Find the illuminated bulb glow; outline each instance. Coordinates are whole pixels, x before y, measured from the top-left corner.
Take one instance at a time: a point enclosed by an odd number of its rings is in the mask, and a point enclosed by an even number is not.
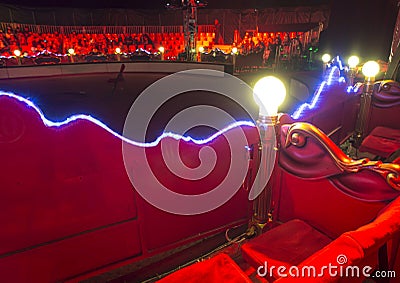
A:
[[[266,76],[268,77],[261,78],[255,85],[253,89],[253,95],[255,100],[257,104],[260,108],[259,112],[260,116],[276,116],[278,111],[278,107],[282,104],[285,98],[286,94],[286,90],[285,86],[282,81],[277,78],[273,76]]]
[[[379,73],[380,69],[380,67],[378,63],[374,61],[369,61],[365,63],[362,68],[362,73],[363,73],[365,77],[369,78],[374,77]]]
[[[89,121],[99,126],[114,136],[127,143],[135,146],[144,147],[154,147],[158,145],[162,139],[167,137],[172,138],[176,140],[183,140],[187,142],[191,142],[199,145],[206,144],[211,142],[228,131],[237,127],[244,126],[255,127],[254,122],[250,121],[241,121],[235,122],[231,124],[214,134],[204,139],[196,139],[189,136],[182,136],[182,135],[169,132],[164,133],[155,140],[156,141],[146,143],[134,141],[123,136],[119,134],[111,129],[106,125],[97,119],[89,115],[80,114],[71,116],[63,121],[57,122],[52,121],[46,118],[44,114],[39,107],[29,100],[13,93],[8,92],[0,91],[0,98],[3,96],[9,97],[17,100],[23,103],[28,107],[33,108],[39,115],[44,125],[48,127],[62,127],[67,125],[74,121],[80,120],[84,120]]]
[[[73,48],[69,48],[71,49],[68,49],[68,53],[71,55],[74,55],[75,52]]]
[[[351,56],[348,60],[348,63],[349,67],[353,69],[353,68],[357,67],[357,66],[359,63],[359,57],[355,56]]]
[[[121,50],[118,46],[115,50],[115,51],[117,54],[121,54]]]
[[[21,55],[21,51],[17,49],[15,50],[13,51],[15,52],[13,52],[16,57],[20,57]]]
[[[164,53],[165,52],[165,48],[162,46],[160,46],[158,50],[160,51],[158,52]]]
[[[199,52],[202,53],[204,52],[204,47],[202,46],[199,47]]]
[[[328,54],[324,54],[322,57],[322,59],[323,63],[327,63],[331,60],[331,56]]]
[[[238,51],[237,47],[233,47],[232,49],[232,53],[237,54],[238,52]]]

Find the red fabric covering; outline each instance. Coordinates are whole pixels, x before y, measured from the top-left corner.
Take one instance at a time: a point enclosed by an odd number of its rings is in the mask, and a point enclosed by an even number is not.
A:
[[[400,130],[383,127],[379,127],[374,128],[374,129],[363,141],[359,149],[362,152],[369,152],[376,155],[386,158],[390,156],[395,151],[400,148]]]
[[[398,197],[381,211],[376,219],[371,223],[361,227],[355,231],[351,231],[346,233],[360,244],[364,250],[365,254],[370,254],[376,252],[384,243],[388,241],[400,232],[400,224],[399,220],[400,216],[400,197]]]
[[[330,243],[332,241],[329,238],[301,220],[296,219],[287,222],[270,230],[256,238],[249,241],[242,246],[242,254],[244,259],[257,269],[260,266],[265,266],[265,262],[269,267],[274,266],[283,266],[288,269],[292,266],[297,265],[314,253]],[[270,274],[268,275],[277,278],[280,277],[275,273],[277,269],[273,269],[274,274]]]
[[[219,283],[223,282],[238,283],[250,283],[252,282],[240,268],[228,255],[224,254],[219,254],[219,255],[204,261],[192,265],[175,272],[157,282],[162,283],[182,282],[189,283],[203,282],[212,283],[212,282]]]
[[[377,267],[377,257],[378,249],[385,243],[398,236],[400,229],[399,217],[400,213],[400,198],[397,198],[382,210],[374,221],[354,231],[347,232],[342,235],[319,251],[315,253],[297,266],[299,270],[306,266],[310,266],[315,267],[317,274],[321,271],[322,267],[330,264],[336,266],[345,268],[348,266],[359,266],[360,274],[365,266]],[[321,276],[315,279],[315,276],[301,277],[296,278],[290,277],[282,277],[277,281],[292,282],[334,282],[338,281],[342,282],[346,281],[351,282],[362,282],[363,276],[357,278],[353,277],[341,278],[338,276],[331,276],[327,269]],[[398,254],[397,245],[389,244],[389,265],[392,271],[397,269],[393,264],[396,259],[394,255]],[[345,255],[345,262],[338,264],[338,256]]]
[[[345,278],[338,276],[331,276],[335,271],[339,273],[340,271],[339,267],[354,266],[364,257],[363,251],[359,244],[353,239],[347,235],[342,235],[325,247],[312,255],[296,267],[300,271],[298,276],[291,276],[281,277],[277,282],[319,282],[345,282]],[[341,255],[345,256],[346,262],[342,264],[338,264],[338,256]],[[306,267],[311,267],[315,268],[315,273],[311,272],[309,276]],[[330,274],[328,269],[325,268],[330,265],[338,268],[332,269],[331,274]],[[357,282],[357,279],[363,280],[364,279],[354,278],[348,278],[350,282]],[[341,259],[345,259],[342,256]]]

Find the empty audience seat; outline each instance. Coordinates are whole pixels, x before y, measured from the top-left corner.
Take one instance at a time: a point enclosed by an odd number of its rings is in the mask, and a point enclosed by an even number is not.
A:
[[[331,239],[303,221],[298,219],[294,219],[276,227],[254,239],[248,242],[242,246],[242,254],[244,259],[254,267],[263,266],[266,262],[268,266],[283,266],[288,269],[292,266],[298,265],[307,258],[330,243]],[[278,278],[276,269],[274,268],[272,276]]]
[[[363,140],[361,145],[359,149],[362,152],[368,152],[381,157],[387,158],[393,153],[400,148],[400,129],[394,129],[386,127],[379,126],[374,128],[370,134]]]

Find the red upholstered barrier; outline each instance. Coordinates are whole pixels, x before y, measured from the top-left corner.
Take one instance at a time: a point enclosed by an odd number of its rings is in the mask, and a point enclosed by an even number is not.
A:
[[[196,215],[178,215],[160,210],[145,201],[136,191],[127,175],[122,157],[122,140],[90,120],[78,119],[59,126],[49,121],[44,121],[32,104],[13,96],[0,95],[0,206],[2,210],[0,217],[0,282],[55,282],[95,273],[100,269],[104,271],[127,262],[135,262],[222,231],[228,227],[244,223],[248,220],[247,192],[242,188],[221,206],[212,211]],[[160,145],[146,148],[147,155],[162,182],[181,194],[197,194],[209,190],[222,179],[228,167],[217,165],[210,175],[198,181],[188,181],[168,173],[165,163],[160,162]],[[196,167],[200,163],[197,155],[202,146],[181,140],[179,145],[182,158],[189,166]],[[229,152],[225,138],[221,136],[205,146],[214,147],[218,160],[225,160]],[[257,132],[251,127],[243,127],[251,143],[256,143]],[[243,146],[243,158],[247,160],[246,150]],[[231,131],[243,131],[240,127]],[[172,141],[165,140],[166,145]]]

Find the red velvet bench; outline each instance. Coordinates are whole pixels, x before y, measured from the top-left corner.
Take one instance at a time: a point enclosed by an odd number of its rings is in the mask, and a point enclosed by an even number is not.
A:
[[[264,267],[267,266],[267,278],[280,278],[277,268],[283,266],[287,272],[291,266],[298,265],[313,254],[329,244],[332,240],[302,220],[294,219],[280,225],[257,237],[242,245],[242,256],[249,264],[257,270],[260,266],[263,273],[265,272]],[[271,269],[272,265],[276,268]],[[270,269],[273,273],[269,274]]]
[[[377,126],[379,127],[374,128],[370,134],[364,139],[359,149],[361,153],[362,152],[368,152],[381,157],[387,158],[393,153],[400,148],[400,130],[398,129],[386,128],[388,127]]]

